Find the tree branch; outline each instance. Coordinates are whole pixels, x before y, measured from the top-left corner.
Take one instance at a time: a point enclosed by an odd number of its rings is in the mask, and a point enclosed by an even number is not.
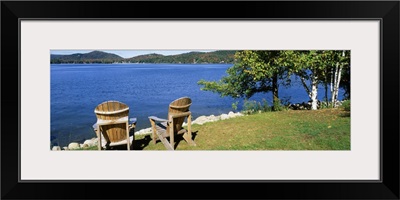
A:
[[[307,93],[310,98],[311,98],[311,92],[307,85],[304,77],[300,77],[302,83],[304,88],[305,88]]]

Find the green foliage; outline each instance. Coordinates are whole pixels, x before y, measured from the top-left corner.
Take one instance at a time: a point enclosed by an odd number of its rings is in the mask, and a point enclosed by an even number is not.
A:
[[[255,94],[261,92],[273,92],[273,108],[278,111],[284,109],[279,101],[279,97],[277,92],[278,88],[278,82],[287,86],[291,84],[289,77],[293,74],[298,76],[311,100],[311,95],[313,86],[318,88],[318,84],[323,83],[326,85],[331,81],[332,70],[339,62],[345,69],[349,69],[349,64],[350,52],[340,50],[311,50],[295,51],[291,50],[285,51],[269,51],[245,50],[243,51],[237,51],[235,55],[236,61],[235,65],[227,70],[228,75],[217,81],[211,81],[201,80],[197,83],[204,86],[201,90],[218,93],[222,96],[230,96],[234,98],[244,97],[249,98]],[[342,70],[349,73],[349,70]],[[350,79],[348,74],[347,79]]]
[[[339,65],[345,69],[350,67],[349,59],[350,57],[350,52],[341,50],[311,50],[307,51],[286,51],[285,53],[288,59],[291,63],[289,69],[290,71],[300,77],[302,84],[304,87],[311,100],[312,88],[313,86],[318,87],[318,83],[325,83],[326,86],[333,81],[332,78],[333,71],[335,67]]]
[[[266,78],[272,78],[276,75],[278,75],[280,79],[284,79],[288,78],[286,73],[288,70],[286,67],[290,66],[290,63],[287,58],[286,51],[282,51],[272,50],[268,51],[260,50],[247,50],[243,51],[238,51],[235,55],[239,63],[239,64],[248,66],[245,72],[253,76],[254,81],[265,81]]]
[[[247,100],[244,101],[242,113],[247,114],[253,114],[257,113],[268,112],[272,110],[272,109],[268,104],[268,102],[264,99],[263,98],[262,102],[259,102],[252,100],[253,101]]]
[[[233,103],[232,104],[232,109],[235,111],[237,111],[238,107],[238,103],[240,102],[237,101]]]
[[[223,77],[220,81],[212,81],[200,80],[197,84],[205,86],[201,90],[205,91],[209,91],[220,94],[220,96],[230,96],[234,98],[244,97],[248,98],[252,96],[256,91],[256,86],[253,81],[253,77],[246,73],[245,74],[246,67],[235,63],[235,65],[227,69],[228,76]]]
[[[244,97],[248,98],[252,97],[255,93],[272,91],[277,90],[278,84],[278,78],[282,79],[286,76],[285,69],[282,67],[285,62],[281,55],[283,51],[260,51],[247,50],[243,51],[237,51],[235,55],[236,62],[234,66],[230,67],[227,71],[228,75],[217,81],[211,81],[201,80],[197,83],[204,86],[202,90],[218,93],[222,96],[230,96],[234,98]]]
[[[343,107],[345,111],[350,111],[351,105],[350,107],[351,103],[350,100],[346,100],[342,103],[342,107]]]
[[[333,108],[332,103],[328,101],[322,101],[320,105],[319,109],[324,109]]]
[[[281,100],[279,98],[275,97],[274,96],[273,106],[273,110],[276,111],[281,111],[285,109],[285,107],[281,104]]]
[[[272,109],[269,105],[267,101],[264,99],[262,99],[262,101],[261,108],[263,112],[268,112],[272,110]]]
[[[244,103],[242,112],[245,114],[253,114],[259,111],[261,106],[259,102],[257,104],[257,101],[253,101],[245,100]]]
[[[344,68],[342,71],[342,75],[340,85],[344,90],[344,96],[346,99],[350,99],[351,98],[350,91],[351,91],[350,88],[350,51],[345,51],[345,56],[342,56],[340,62],[343,63],[344,67]]]

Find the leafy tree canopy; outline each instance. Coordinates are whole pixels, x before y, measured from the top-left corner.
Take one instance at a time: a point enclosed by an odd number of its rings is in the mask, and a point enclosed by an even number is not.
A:
[[[277,81],[278,77],[283,78],[285,73],[284,65],[287,64],[283,57],[283,51],[270,51],[248,50],[236,52],[235,56],[236,62],[233,67],[229,68],[227,71],[228,75],[217,81],[211,81],[201,80],[197,83],[204,86],[201,90],[210,91],[218,93],[222,96],[230,96],[234,98],[244,97],[249,98],[255,94],[255,93],[272,91],[278,87]]]

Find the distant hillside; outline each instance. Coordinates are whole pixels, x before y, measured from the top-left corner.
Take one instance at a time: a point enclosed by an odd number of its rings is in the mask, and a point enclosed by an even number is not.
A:
[[[58,59],[63,56],[65,55],[57,55],[51,54],[50,60],[51,58],[51,60]]]
[[[165,57],[164,55],[158,54],[153,53],[153,54],[140,55],[138,56],[127,59],[125,60],[128,62],[135,62],[133,63],[140,62],[154,63],[151,61],[161,59]]]
[[[85,54],[80,53],[69,55],[51,55],[51,63],[102,63],[107,63],[120,62],[124,59],[123,58],[117,55],[100,51],[92,51],[94,52],[84,53]]]
[[[195,63],[234,63],[234,55],[236,51],[230,51],[220,50],[222,51],[206,52],[192,52],[176,55],[165,56],[160,54],[152,54],[142,55],[130,58],[125,59],[117,55],[109,53],[98,51],[94,51],[89,53],[83,54],[61,55],[51,55],[51,64],[64,63],[180,63],[184,64]]]
[[[134,63],[191,63],[234,63],[234,57],[235,51],[216,51],[214,52],[192,52],[176,55],[165,56],[157,54],[152,54],[134,57],[126,60],[129,62]]]

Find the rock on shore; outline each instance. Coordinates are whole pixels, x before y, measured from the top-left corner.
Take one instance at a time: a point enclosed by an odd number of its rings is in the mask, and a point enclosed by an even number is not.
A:
[[[222,114],[219,116],[209,115],[211,116],[200,116],[193,121],[192,120],[192,124],[204,125],[202,124],[209,122],[214,122],[220,120],[225,120],[230,118],[234,118],[239,116],[243,116],[243,114],[239,112],[235,113],[231,111],[227,114]],[[187,125],[185,122],[184,125]]]
[[[75,149],[76,149],[80,148],[80,144],[76,142],[73,142],[68,145],[68,149],[72,149],[70,150]]]
[[[287,105],[288,108],[292,110],[311,110],[311,108],[312,102],[310,101],[307,102],[297,103]],[[320,109],[322,105],[329,106],[325,103],[327,102],[319,101],[318,99],[317,104],[317,108]],[[337,101],[336,104],[336,106],[340,106],[342,105],[344,101]],[[329,104],[330,105],[332,105],[330,101]]]

